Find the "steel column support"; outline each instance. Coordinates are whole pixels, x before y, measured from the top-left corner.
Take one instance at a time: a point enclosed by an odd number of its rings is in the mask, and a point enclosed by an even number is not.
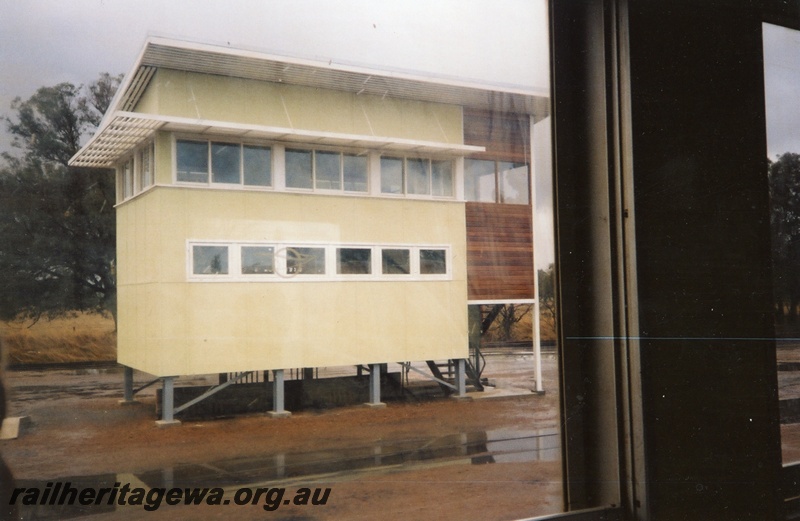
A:
[[[462,398],[466,397],[466,390],[465,363],[466,363],[465,359],[461,358],[462,359],[455,359],[455,377],[456,391],[455,398]]]
[[[284,370],[281,369],[273,371],[273,410],[268,412],[269,416],[275,418],[282,418],[290,416],[291,412],[284,410]]]
[[[162,419],[155,423],[160,427],[162,427],[180,424],[180,421],[174,419],[174,377],[164,377],[162,380]]]
[[[369,387],[369,401],[366,405],[370,407],[380,408],[386,406],[386,404],[380,401],[380,386],[381,364],[370,364]]]
[[[119,401],[119,405],[129,405],[137,403],[134,399],[133,380],[133,369],[130,367],[124,366],[123,379],[123,399]]]

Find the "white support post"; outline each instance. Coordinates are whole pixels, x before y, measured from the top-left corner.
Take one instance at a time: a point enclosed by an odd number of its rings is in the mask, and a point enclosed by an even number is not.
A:
[[[164,427],[175,425],[179,425],[181,422],[174,419],[174,377],[164,377],[162,380],[162,419],[156,422],[157,426]]]
[[[381,408],[386,407],[386,404],[380,401],[380,388],[381,364],[370,364],[369,387],[369,402],[364,405],[374,408]]]
[[[536,198],[536,178],[534,144],[535,123],[532,117],[529,119],[531,156],[530,169],[530,197],[532,212],[532,241],[534,253],[532,261],[533,263],[533,273],[534,303],[532,313],[534,364],[535,392],[540,394],[544,393],[542,378],[541,345],[540,330],[540,303],[538,281],[538,269],[535,252],[538,251],[536,244],[537,209]]]
[[[292,414],[284,409],[284,371],[282,369],[273,371],[273,410],[268,412],[268,416],[275,418],[284,418],[288,417]]]

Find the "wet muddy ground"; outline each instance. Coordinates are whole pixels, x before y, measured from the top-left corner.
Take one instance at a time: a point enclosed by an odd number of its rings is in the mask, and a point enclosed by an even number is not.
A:
[[[45,489],[69,482],[72,487],[152,489],[208,487],[221,489],[228,503],[171,506],[162,501],[154,511],[141,505],[98,504],[22,506],[20,513],[24,519],[287,519],[300,520],[345,519],[457,519],[510,520],[557,512],[562,509],[555,356],[544,355],[544,395],[533,394],[533,365],[531,353],[505,350],[488,356],[485,375],[496,386],[466,402],[445,398],[391,403],[384,410],[356,406],[298,412],[286,419],[273,419],[261,414],[214,420],[188,421],[177,427],[162,429],[155,427],[155,385],[136,395],[140,405],[120,406],[122,374],[119,368],[14,371],[6,373],[6,386],[10,389],[9,415],[28,415],[32,423],[19,439],[0,442],[0,448],[20,487]],[[318,492],[331,489],[324,504],[294,504],[300,489]],[[208,384],[210,378],[182,379],[177,385]],[[135,373],[136,386],[145,385],[152,377]],[[285,497],[279,502],[270,490],[285,490]]]

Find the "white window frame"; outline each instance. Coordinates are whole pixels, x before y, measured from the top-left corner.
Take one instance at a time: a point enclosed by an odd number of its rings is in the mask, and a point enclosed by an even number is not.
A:
[[[486,201],[467,199],[464,185],[466,182],[466,169],[461,181],[462,184],[463,196],[464,201],[485,204],[494,204],[515,205],[522,206],[531,205],[531,195],[530,190],[533,174],[532,167],[530,162],[519,162],[496,159],[470,158],[465,158],[465,161],[482,161],[494,164],[494,201]],[[508,202],[504,201],[504,193],[502,174],[506,170],[500,171],[500,164],[504,163],[513,164],[519,164],[518,168],[524,166],[527,170],[527,177],[528,193],[527,191],[528,202],[524,203]]]
[[[291,187],[285,186],[286,192],[316,193],[336,195],[344,194],[356,196],[363,196],[370,195],[371,183],[371,165],[369,152],[365,151],[355,151],[343,149],[323,147],[313,147],[301,145],[297,146],[288,146],[283,148],[284,159],[283,166],[284,185],[286,177],[285,162],[285,155],[287,150],[306,152],[310,153],[311,157],[311,188]],[[321,152],[337,154],[339,159],[339,180],[340,188],[322,188],[318,186],[317,159],[317,154]],[[348,190],[345,187],[344,172],[344,155],[358,157],[364,157],[366,162],[366,174],[365,179],[366,185],[365,189],[360,191]]]
[[[238,190],[242,189],[260,191],[274,191],[276,166],[275,157],[276,153],[275,146],[269,143],[264,143],[247,140],[233,139],[220,136],[203,136],[176,134],[172,134],[172,179],[175,186],[212,188],[219,189]],[[207,160],[206,182],[185,181],[178,180],[177,150],[179,141],[188,141],[206,144]],[[226,183],[213,181],[213,165],[212,144],[234,145],[239,147],[239,183]],[[270,150],[270,185],[264,185],[244,184],[244,150],[245,146],[266,148]]]
[[[422,156],[386,153],[372,149],[353,149],[345,147],[331,147],[300,143],[260,142],[250,140],[232,139],[228,136],[213,136],[172,133],[172,178],[174,186],[203,188],[249,190],[332,195],[344,195],[358,197],[402,198],[418,200],[429,200],[459,202],[464,202],[463,179],[463,157]],[[208,168],[205,181],[178,181],[177,150],[178,141],[187,141],[207,144]],[[240,174],[238,183],[213,182],[211,146],[215,143],[239,145],[240,151]],[[244,163],[243,150],[245,146],[264,147],[271,151],[271,182],[269,186],[244,184]],[[291,187],[286,185],[286,149],[310,153],[311,157],[311,188]],[[318,182],[316,154],[320,152],[331,152],[339,155],[339,180],[340,188],[324,188],[316,186]],[[346,189],[344,174],[344,156],[364,157],[366,162],[366,189],[359,191]],[[402,164],[402,193],[386,193],[381,190],[381,161],[384,157],[400,160]],[[408,193],[408,184],[407,165],[409,160],[423,160],[427,167],[427,193],[417,194]],[[451,168],[450,189],[451,195],[433,195],[433,162],[448,162]]]
[[[458,164],[454,158],[448,158],[421,156],[403,155],[387,153],[388,154],[380,154],[378,164],[380,168],[380,160],[385,158],[398,160],[402,162],[402,188],[401,193],[382,192],[382,169],[379,168],[378,182],[379,180],[378,191],[380,196],[388,198],[402,198],[426,200],[460,200],[457,196],[456,182],[459,176],[457,173]],[[451,195],[433,195],[433,163],[441,161],[449,162],[451,167]],[[409,193],[409,185],[408,164],[409,160],[416,161],[420,160],[425,162],[427,174],[427,193]]]
[[[453,281],[452,247],[447,244],[386,244],[364,243],[330,243],[295,241],[230,241],[208,240],[186,240],[186,277],[189,282],[376,282],[394,281],[419,282]],[[321,248],[325,250],[325,274],[291,274],[287,272],[287,249],[292,247],[313,248]],[[194,246],[226,246],[228,250],[228,274],[194,274]],[[242,274],[242,247],[274,247],[273,274]],[[337,249],[370,249],[371,274],[337,274]],[[382,274],[382,251],[385,249],[409,250],[410,274]],[[445,273],[437,274],[422,274],[420,267],[420,250],[443,250],[445,254]]]
[[[240,255],[232,254],[233,250],[231,243],[223,241],[196,241],[192,242],[187,242],[186,257],[186,269],[189,280],[204,281],[221,281],[229,279],[233,273],[241,273],[240,260]],[[214,247],[223,247],[227,248],[228,265],[228,274],[198,274],[194,273],[194,247],[205,247],[203,246]]]

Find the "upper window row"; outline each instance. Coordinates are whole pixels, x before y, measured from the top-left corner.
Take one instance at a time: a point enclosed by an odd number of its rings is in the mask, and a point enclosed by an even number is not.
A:
[[[453,162],[449,160],[436,160],[417,158],[381,157],[381,192],[391,194],[430,195],[440,197],[450,197],[454,196],[453,187]]]
[[[366,155],[347,154],[342,152],[298,149],[291,149],[287,148],[285,152],[286,186],[290,188],[345,191],[366,193],[368,189],[368,159]]]
[[[271,148],[262,146],[202,141],[179,140],[176,147],[177,163],[177,178],[178,182],[215,183],[260,186],[272,186],[272,171]]]
[[[450,198],[455,197],[455,161],[415,157],[381,156],[379,162],[371,163],[380,173],[370,174],[370,159],[367,153],[358,154],[336,151],[293,148],[285,148],[279,161],[286,167],[278,184],[290,189],[345,192],[359,194],[372,193]],[[176,180],[181,183],[215,184],[224,186],[273,187],[274,150],[271,146],[205,140],[177,139],[176,144]],[[465,159],[463,173],[464,199],[468,201],[530,204],[530,172],[527,164],[479,159]],[[121,201],[130,198],[154,183],[153,142],[137,152],[119,168],[119,192]],[[370,190],[371,178],[376,185]]]
[[[227,280],[234,278],[253,280],[274,281],[296,278],[300,280],[323,280],[330,279],[353,280],[415,280],[430,279],[439,280],[450,276],[449,247],[389,246],[363,245],[354,246],[267,244],[191,243],[188,251],[189,277],[195,280]]]

